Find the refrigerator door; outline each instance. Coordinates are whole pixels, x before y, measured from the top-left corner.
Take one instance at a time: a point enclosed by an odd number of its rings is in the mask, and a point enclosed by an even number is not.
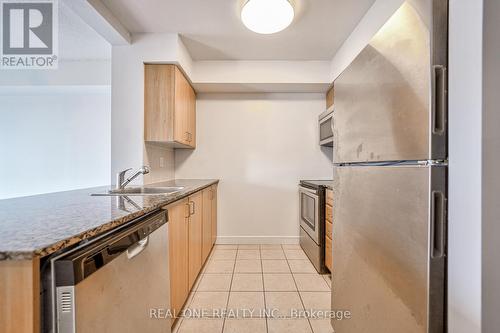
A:
[[[332,319],[331,323],[336,332],[376,333],[399,332],[411,333],[444,332],[446,225],[446,167],[413,166],[348,166],[335,168],[334,177],[333,238],[332,311],[347,310],[351,312],[351,319]]]
[[[414,0],[405,2],[377,33],[370,42],[335,81],[334,142],[334,163],[374,162],[382,161],[447,159],[446,146],[447,133],[446,118],[447,21],[447,0]]]

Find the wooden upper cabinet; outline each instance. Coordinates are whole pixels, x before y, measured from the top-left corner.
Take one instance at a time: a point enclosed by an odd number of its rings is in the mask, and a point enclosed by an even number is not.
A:
[[[331,107],[334,103],[334,88],[333,86],[327,91],[326,96],[326,107],[327,109]]]
[[[196,96],[194,91],[187,79],[176,65],[158,64],[145,64],[144,71],[145,75],[144,82],[144,105],[145,141],[163,143],[178,148],[195,148],[196,144]]]

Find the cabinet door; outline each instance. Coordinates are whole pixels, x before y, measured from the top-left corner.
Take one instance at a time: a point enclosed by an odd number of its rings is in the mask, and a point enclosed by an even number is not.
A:
[[[217,185],[212,185],[211,190],[212,188],[212,204],[211,215],[212,215],[211,222],[211,226],[212,228],[211,233],[212,241],[212,245],[216,243],[217,235]]]
[[[144,137],[145,141],[162,142],[169,142],[174,140],[173,131],[172,120],[174,116],[174,103],[175,93],[174,89],[175,83],[175,65],[146,64],[144,67]]]
[[[189,289],[191,289],[200,271],[202,264],[202,218],[203,214],[202,207],[202,192],[200,191],[189,197],[190,214],[189,221],[189,251],[188,249],[189,257]]]
[[[190,115],[192,107],[193,90],[189,83],[180,70],[175,66],[175,101],[174,124],[174,140],[185,145],[190,145],[192,135],[190,132]]]
[[[188,296],[189,291],[188,280],[188,217],[189,209],[187,199],[176,202],[177,203],[167,206],[169,218],[169,248],[170,270],[170,291],[171,307],[172,313],[178,315],[182,308]]]
[[[188,114],[188,127],[187,131],[189,134],[189,145],[194,148],[196,147],[196,95],[194,89],[189,85]]]
[[[212,188],[210,187],[202,191],[203,200],[203,204],[202,225],[203,223],[202,232],[203,236],[202,245],[202,258],[203,262],[205,262],[209,254],[212,247]]]

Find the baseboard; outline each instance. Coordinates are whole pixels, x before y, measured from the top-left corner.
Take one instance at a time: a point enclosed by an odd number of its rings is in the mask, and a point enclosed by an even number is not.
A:
[[[299,236],[218,236],[217,239],[216,244],[299,244]]]

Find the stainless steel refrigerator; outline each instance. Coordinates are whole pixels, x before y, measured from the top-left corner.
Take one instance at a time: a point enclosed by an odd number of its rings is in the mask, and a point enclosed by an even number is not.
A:
[[[446,303],[447,111],[447,15],[448,5],[446,0],[417,0],[405,2],[378,32],[334,83],[335,94],[333,119],[334,145],[334,173],[332,309],[336,311],[349,311],[351,316],[331,319],[332,325],[336,333],[399,333],[444,332],[446,328]]]

